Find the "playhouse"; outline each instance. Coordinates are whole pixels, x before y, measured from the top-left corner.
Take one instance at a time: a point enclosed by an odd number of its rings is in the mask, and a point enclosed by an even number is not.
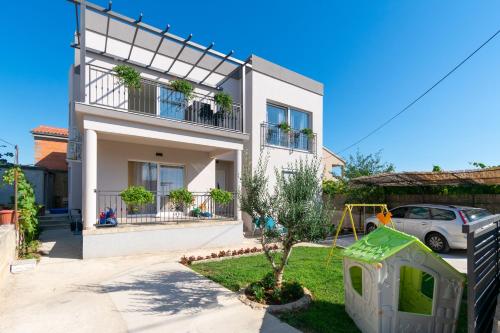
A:
[[[457,326],[460,304],[464,283],[464,277],[444,260],[434,253],[416,238],[388,227],[380,227],[343,251],[345,302],[346,311],[363,333],[374,332],[454,332]]]

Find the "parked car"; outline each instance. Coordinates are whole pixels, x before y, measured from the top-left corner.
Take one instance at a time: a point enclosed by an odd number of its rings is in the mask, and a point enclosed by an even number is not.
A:
[[[461,206],[421,204],[400,206],[390,210],[392,214],[392,220],[396,229],[415,236],[423,242],[435,252],[447,252],[451,249],[466,249],[466,234],[462,233],[462,225],[476,221],[492,214],[485,209]],[[378,220],[374,215],[365,220],[364,227],[367,233],[376,229],[379,224]]]

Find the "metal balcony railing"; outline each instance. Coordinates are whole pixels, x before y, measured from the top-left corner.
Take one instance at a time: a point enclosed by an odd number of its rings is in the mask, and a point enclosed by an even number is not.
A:
[[[269,146],[280,147],[292,150],[304,151],[315,154],[317,149],[316,144],[316,136],[315,132],[311,135],[305,134],[302,130],[292,129],[286,131],[280,128],[279,125],[267,123],[261,123],[261,146]]]
[[[193,192],[194,201],[190,204],[181,204],[172,202],[169,195],[156,192],[153,192],[154,196],[154,202],[150,204],[134,205],[128,205],[121,199],[120,192],[112,191],[97,191],[97,207],[98,211],[97,222],[98,224],[101,216],[106,214],[111,211],[118,224],[136,224],[181,222],[211,220],[231,220],[235,218],[235,201],[238,197],[233,192],[233,199],[226,205],[216,203],[212,198],[209,193],[199,192]]]
[[[129,88],[122,84],[119,79],[113,72],[104,70],[94,67],[90,67],[89,72],[90,76],[89,83],[89,103],[97,105],[110,107],[131,112],[208,126],[242,132],[242,114],[240,105],[233,103],[231,110],[224,110],[216,104],[213,97],[194,93],[191,99],[185,98],[184,94],[173,90],[167,85],[143,79],[140,89]]]

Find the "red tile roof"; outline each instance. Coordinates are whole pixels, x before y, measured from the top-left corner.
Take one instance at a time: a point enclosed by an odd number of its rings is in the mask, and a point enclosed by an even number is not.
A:
[[[57,136],[60,137],[68,137],[68,130],[65,128],[52,127],[50,126],[40,125],[31,131],[32,134],[51,135]]]

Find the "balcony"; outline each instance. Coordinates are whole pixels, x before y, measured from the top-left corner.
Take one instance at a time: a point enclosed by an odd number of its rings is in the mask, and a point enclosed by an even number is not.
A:
[[[233,193],[233,198],[229,203],[224,205],[216,203],[212,198],[210,193],[198,192],[193,192],[193,202],[186,206],[173,202],[168,194],[157,192],[153,192],[155,201],[151,204],[146,204],[130,207],[122,199],[119,192],[107,191],[97,191],[97,200],[98,220],[111,211],[118,224],[141,224],[164,223],[177,223],[193,221],[202,221],[235,220],[235,201],[237,197],[236,193]]]
[[[304,133],[300,130],[294,129],[290,129],[289,131],[285,131],[277,125],[268,123],[261,123],[261,146],[267,146],[276,147],[306,152],[314,154],[316,153],[316,134],[309,135]]]
[[[233,103],[231,110],[223,110],[215,102],[213,97],[194,93],[192,98],[188,99],[181,93],[173,90],[167,85],[143,79],[140,89],[129,88],[122,84],[117,76],[112,72],[94,67],[89,67],[90,75],[88,96],[90,104],[109,107],[134,113],[179,121],[233,131],[242,132],[242,123],[243,119],[240,105]]]

